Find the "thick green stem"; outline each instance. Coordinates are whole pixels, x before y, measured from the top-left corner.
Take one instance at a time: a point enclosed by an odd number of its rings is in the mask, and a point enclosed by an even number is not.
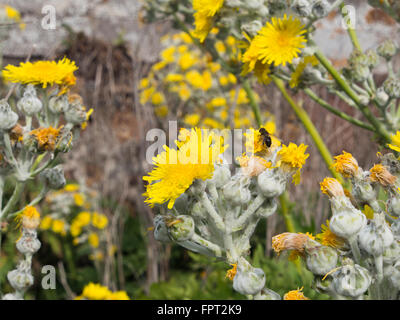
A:
[[[323,159],[328,169],[335,178],[341,182],[343,182],[342,178],[332,167],[333,159],[328,149],[320,135],[318,131],[315,127],[308,115],[306,111],[294,101],[288,93],[282,81],[272,75],[272,79],[297,116],[302,123],[306,130],[310,135]]]
[[[326,109],[337,116],[355,125],[370,131],[374,131],[374,127],[357,119],[352,117],[345,113],[336,109],[336,108],[332,106],[324,100],[316,95],[311,89],[308,88],[303,91],[309,96],[309,97]]]
[[[374,116],[369,108],[361,102],[356,92],[353,91],[348,83],[332,65],[329,60],[325,57],[323,53],[318,50],[315,53],[315,55],[321,63],[332,76],[336,81],[341,88],[347,95],[349,97],[353,100],[358,108],[368,120],[372,125],[375,129],[376,133],[377,133],[387,142],[391,141],[390,135],[379,120]]]

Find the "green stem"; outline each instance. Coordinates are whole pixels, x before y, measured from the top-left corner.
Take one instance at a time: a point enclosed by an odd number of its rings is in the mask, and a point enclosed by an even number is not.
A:
[[[341,88],[355,103],[358,108],[373,126],[378,134],[387,142],[391,141],[390,135],[387,131],[379,121],[372,113],[368,107],[368,106],[362,104],[357,94],[353,91],[348,83],[332,65],[329,60],[325,57],[323,53],[318,50],[315,53],[315,55],[321,63],[332,76],[336,81]]]
[[[343,112],[338,110],[334,107],[332,106],[324,100],[316,95],[311,89],[308,88],[303,91],[309,96],[309,97],[326,109],[337,116],[355,125],[370,131],[374,131],[374,127],[355,118]]]
[[[21,194],[23,190],[25,185],[23,182],[17,181],[14,191],[11,197],[7,203],[7,204],[1,212],[0,217],[0,219],[7,215],[8,212],[11,211],[11,210],[19,199]]]
[[[306,111],[293,100],[286,90],[283,81],[273,76],[272,77],[273,81],[289,104],[299,119],[302,123],[306,130],[310,135],[323,159],[328,169],[334,177],[342,183],[343,183],[343,179],[332,167],[333,159],[328,149],[320,135],[318,131],[315,127],[308,115]]]

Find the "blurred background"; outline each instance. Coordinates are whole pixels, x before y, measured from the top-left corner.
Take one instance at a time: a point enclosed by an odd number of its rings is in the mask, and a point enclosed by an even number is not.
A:
[[[37,279],[36,287],[29,291],[33,297],[45,299],[68,299],[79,293],[88,282],[101,283],[115,290],[126,290],[131,299],[243,299],[232,290],[230,281],[225,278],[227,267],[224,263],[208,260],[177,246],[160,244],[154,238],[150,229],[154,213],[143,202],[143,186],[142,177],[152,166],[145,161],[145,151],[149,143],[145,141],[146,132],[157,125],[154,111],[139,103],[139,82],[159,59],[161,36],[173,32],[170,25],[162,21],[151,25],[142,24],[139,12],[140,0],[16,0],[2,2],[18,9],[26,26],[25,30],[13,29],[8,40],[3,43],[3,66],[25,61],[29,55],[31,60],[69,58],[75,61],[78,67],[75,92],[82,96],[86,106],[95,109],[88,126],[73,149],[63,161],[67,179],[72,183],[79,184],[84,195],[91,192],[96,195],[98,210],[108,217],[107,238],[113,252],[100,256],[94,256],[88,247],[75,245],[71,236],[49,230],[41,232],[42,249],[35,255],[34,276],[40,279],[40,266],[47,264],[57,266],[57,290],[42,290]],[[273,87],[261,87],[255,88],[261,99],[261,107],[275,116],[278,137],[285,142],[308,143],[310,156],[303,170],[301,186],[289,188],[290,210],[299,231],[315,233],[329,215],[328,200],[320,195],[319,184],[329,173],[312,141],[278,91]],[[304,285],[306,297],[319,298],[310,288],[312,276],[305,271],[301,272],[285,257],[271,259],[271,236],[286,230],[283,220],[279,213],[259,225],[253,238],[252,264],[265,270],[267,277],[267,286],[281,294]],[[307,97],[293,92],[295,99],[303,104],[333,156],[345,150],[352,153],[363,168],[370,168],[375,162],[378,148],[371,133],[351,125],[320,108]],[[394,21],[380,10],[371,8],[363,1],[353,1],[357,15],[357,30],[365,49],[376,47],[384,37],[399,37]],[[330,15],[318,28],[316,39],[322,49],[338,67],[346,65],[346,58],[351,50],[351,44],[338,16]],[[0,276],[3,280],[13,265],[15,239],[11,234],[6,240],[4,255],[11,259],[0,259]],[[56,29],[45,30],[42,19],[48,12],[44,7],[50,5],[56,9]],[[362,118],[355,110],[320,90],[320,94],[334,106],[351,113],[355,118]],[[75,215],[83,210],[77,203],[70,210]],[[52,210],[51,201],[47,199],[43,210]],[[3,290],[7,292],[7,284],[2,280]],[[31,192],[35,192],[35,186],[31,185]]]

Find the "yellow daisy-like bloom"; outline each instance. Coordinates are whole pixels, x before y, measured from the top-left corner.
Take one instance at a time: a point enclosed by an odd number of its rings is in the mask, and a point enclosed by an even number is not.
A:
[[[97,234],[95,233],[90,233],[90,235],[88,237],[88,241],[90,245],[94,248],[98,248],[99,244],[99,238]]]
[[[342,186],[339,181],[334,178],[327,177],[320,183],[321,191],[325,194],[332,198],[333,197],[338,197],[345,196],[345,194]]]
[[[397,131],[395,135],[391,135],[391,144],[387,144],[387,146],[391,149],[395,151],[400,152],[400,131]]]
[[[268,148],[266,144],[265,145],[264,140],[259,130],[253,129],[255,128],[250,128],[244,135],[246,138],[245,146],[246,148],[246,152],[252,154],[262,154],[268,151],[269,150],[274,150],[275,148],[280,146],[281,144],[280,140],[271,134],[273,133],[268,130],[272,127],[267,125],[260,127],[266,129],[269,134],[270,132],[271,142],[271,147]]]
[[[100,229],[104,229],[108,224],[108,219],[106,215],[100,213],[94,212],[92,216],[92,225],[97,228]]]
[[[323,223],[321,226],[322,233],[316,235],[316,239],[323,245],[325,246],[329,246],[335,248],[342,248],[345,243],[345,239],[342,238],[338,236],[331,231],[329,227],[329,220],[326,221],[326,227]]]
[[[64,191],[69,192],[73,192],[78,191],[80,187],[79,184],[67,184],[66,186],[65,184]]]
[[[129,296],[128,295],[125,291],[115,291],[117,292],[113,292],[105,299],[108,300],[130,300]]]
[[[380,183],[381,185],[385,187],[394,185],[397,179],[396,177],[391,174],[388,170],[386,166],[384,166],[381,164],[377,164],[372,168],[370,170],[370,179],[371,181]]]
[[[308,146],[303,144],[299,146],[293,143],[291,143],[288,145],[290,146],[282,145],[282,149],[277,153],[280,157],[280,162],[289,166],[293,168],[296,168],[301,169],[305,163],[307,158],[309,157],[309,154],[306,154],[305,152]]]
[[[17,227],[21,226],[21,224],[23,228],[30,229],[35,229],[39,226],[40,222],[40,214],[36,208],[32,206],[26,206],[23,211],[14,218],[18,222]]]
[[[273,64],[277,66],[281,65],[286,66],[287,63],[291,63],[294,58],[298,57],[301,48],[304,48],[306,41],[304,34],[306,31],[300,20],[292,17],[285,14],[283,18],[277,18],[275,17],[263,27],[252,41],[248,49],[243,56],[243,63],[249,63],[249,69],[254,70],[257,61],[261,61],[262,64]]]
[[[80,299],[85,298],[91,300],[105,300],[106,298],[112,294],[112,292],[106,287],[99,284],[91,283],[90,283],[84,287],[81,297],[80,295],[77,300],[82,300]]]
[[[65,228],[65,222],[63,220],[55,219],[54,219],[51,226],[53,232],[63,235],[67,234],[66,233]]]
[[[203,131],[197,128],[191,130],[190,137],[186,143],[180,146],[179,150],[170,149],[169,147],[164,146],[165,151],[153,158],[153,163],[156,167],[150,172],[148,176],[144,176],[143,180],[148,181],[144,195],[147,199],[144,201],[151,206],[168,202],[168,209],[172,208],[176,199],[189,188],[196,179],[206,180],[212,178],[214,170],[214,164],[220,154],[224,152],[225,147],[221,147],[219,139],[216,139],[218,143],[211,143],[215,135],[209,134],[207,129]]]
[[[75,205],[80,207],[83,206],[84,202],[85,202],[85,198],[86,198],[84,194],[78,193],[77,193],[73,195]]]
[[[232,268],[228,270],[225,277],[231,280],[232,282],[237,273],[237,264],[232,264],[230,265],[234,268]]]
[[[193,9],[196,11],[194,15],[195,23],[195,29],[192,35],[197,38],[203,43],[212,28],[212,22],[213,16],[215,16],[218,11],[223,7],[224,0],[193,0]]]
[[[3,71],[3,76],[5,80],[15,83],[28,84],[41,85],[45,89],[48,85],[52,85],[56,84],[63,87],[68,87],[75,84],[76,80],[74,73],[78,68],[75,64],[75,62],[65,58],[57,62],[55,61],[47,61],[25,62],[27,63],[21,62],[19,66],[7,65]]]
[[[41,221],[40,225],[40,229],[44,230],[48,230],[51,226],[52,222],[52,218],[49,216],[45,216]]]
[[[310,299],[306,297],[302,291],[303,290],[303,286],[302,288],[295,290],[290,291],[284,295],[283,299],[286,300],[310,300]]]
[[[30,131],[30,135],[35,137],[38,143],[39,150],[40,149],[50,151],[54,151],[56,143],[60,133],[61,127],[57,129],[50,126],[51,127],[45,128],[41,128]]]
[[[344,177],[348,178],[353,177],[355,176],[359,169],[358,163],[356,159],[351,154],[344,151],[343,150],[343,154],[334,157],[335,161],[332,165],[332,166],[337,172],[341,173]]]

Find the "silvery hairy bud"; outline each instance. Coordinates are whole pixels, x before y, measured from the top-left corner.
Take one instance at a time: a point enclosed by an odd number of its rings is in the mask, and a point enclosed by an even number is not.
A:
[[[23,228],[22,234],[21,238],[17,241],[16,246],[19,252],[23,254],[31,254],[31,255],[35,253],[40,249],[41,245],[40,241],[37,238],[37,234],[36,230],[32,229],[27,229]]]
[[[308,17],[310,16],[312,12],[312,8],[308,0],[295,0],[292,6],[293,11],[298,15],[304,17]]]
[[[2,99],[4,100],[0,100],[0,130],[9,130],[13,128],[16,124],[18,120],[18,114],[11,110],[11,109],[9,105],[6,100]]]
[[[41,110],[43,105],[40,99],[37,98],[36,90],[35,89],[33,85],[28,85],[25,90],[22,98],[17,102],[17,106],[19,110],[20,110],[28,116],[32,116],[37,113]]]
[[[60,189],[64,187],[66,183],[66,180],[64,176],[64,172],[62,167],[60,166],[55,166],[57,167],[45,169],[41,174],[41,175],[46,181],[51,189],[55,189],[56,190]]]
[[[328,1],[324,0],[314,0],[314,1],[312,5],[312,13],[318,18],[322,18],[326,16],[330,12],[331,6]]]
[[[225,0],[224,5],[224,6],[233,8],[240,7],[242,4],[243,3],[239,0]]]
[[[379,57],[375,50],[368,50],[366,53],[367,61],[368,65],[371,69],[376,67],[379,63]]]
[[[216,188],[220,188],[226,184],[229,180],[231,177],[231,172],[228,165],[221,165],[217,164],[216,166],[215,164],[215,170],[214,170],[212,179],[208,180],[216,186]]]
[[[400,290],[400,260],[396,262],[391,269],[391,272],[389,276],[389,280],[392,285],[398,290]]]
[[[332,199],[332,207],[333,215],[330,220],[330,230],[339,236],[343,238],[348,239],[356,235],[367,223],[367,219],[365,215],[359,210],[353,207],[350,201],[347,197],[344,197],[339,199]]]
[[[384,91],[389,95],[389,97],[397,99],[400,98],[400,81],[398,78],[390,77],[392,78],[388,78],[383,84]]]
[[[355,80],[359,82],[363,82],[364,81],[369,77],[371,72],[370,69],[369,64],[369,60],[367,56],[357,51],[356,51],[352,53],[350,57],[349,62],[351,69],[351,77]]]
[[[242,256],[239,260],[237,267],[237,273],[233,280],[233,286],[234,290],[244,295],[254,295],[260,292],[263,288],[266,280],[265,275],[262,269],[252,267]]]
[[[359,200],[361,202],[371,202],[375,200],[377,196],[377,192],[370,182],[364,177],[360,179],[354,179],[353,186],[352,195],[353,195],[355,199]]]
[[[71,131],[68,132],[63,134],[59,139],[56,146],[56,150],[61,152],[66,153],[71,150],[73,143],[73,136]]]
[[[279,294],[272,290],[267,288],[264,288],[254,296],[254,300],[281,300],[281,296]]]
[[[260,21],[256,20],[254,20],[241,26],[241,30],[252,36],[255,36],[262,27],[262,25]]]
[[[154,217],[154,231],[153,231],[155,239],[161,242],[165,242],[166,243],[171,242],[171,240],[168,235],[168,230],[164,220],[164,218],[162,215],[158,215]]]
[[[48,103],[49,109],[52,113],[57,114],[68,111],[69,105],[69,104],[67,95],[63,94],[65,95],[57,96],[52,96],[49,100],[49,105]]]
[[[19,292],[14,292],[16,293],[9,293],[4,295],[2,299],[3,300],[24,300],[22,296]]]
[[[383,263],[387,265],[396,262],[400,256],[400,246],[398,242],[397,241],[393,241],[391,245],[389,247],[385,248],[385,250],[383,253]]]
[[[24,261],[21,261],[17,268],[9,272],[8,271],[7,277],[10,284],[16,291],[23,291],[33,285],[34,280],[32,274],[31,276],[31,271],[30,266],[27,261],[23,260]]]
[[[228,182],[222,189],[223,194],[226,200],[230,202],[234,205],[239,205],[248,203],[251,199],[251,193],[249,189],[248,188],[248,184],[247,182],[243,183],[242,184],[241,179],[237,180],[233,180]]]
[[[275,170],[266,170],[257,177],[257,181],[258,187],[261,193],[267,198],[271,198],[276,197],[280,195],[285,191],[286,185],[286,178],[281,175],[277,174]]]
[[[384,213],[375,213],[374,218],[359,232],[358,236],[360,247],[364,250],[369,254],[373,256],[378,256],[382,255],[385,249],[389,247],[392,243],[394,239],[393,235],[389,227],[385,221]]]
[[[277,208],[277,203],[275,199],[274,198],[270,198],[265,201],[265,203],[256,211],[256,215],[261,218],[267,218],[276,212]]]
[[[198,180],[195,180],[189,188],[188,190],[189,194],[193,195],[194,196],[200,196],[205,192],[206,188],[207,185],[205,181],[197,179]]]
[[[389,39],[385,41],[377,48],[377,52],[380,56],[389,61],[390,60],[395,56],[397,51],[397,47],[395,43],[390,39]]]
[[[388,94],[385,91],[382,87],[377,89],[376,98],[379,104],[382,105],[386,105],[387,102],[389,98]]]
[[[396,219],[391,225],[391,229],[395,239],[398,241],[400,240],[400,219]]]
[[[188,209],[188,198],[189,198],[187,194],[185,193],[182,194],[182,195],[177,198],[174,204],[174,209],[175,209],[179,212],[186,213]]]
[[[323,276],[336,267],[338,259],[338,256],[336,250],[330,247],[322,245],[315,241],[310,239],[310,241],[305,242],[306,264],[308,269],[314,274]]]
[[[69,98],[69,106],[68,110],[64,111],[65,119],[66,117],[67,122],[73,124],[73,125],[77,125],[81,124],[86,121],[87,118],[86,111],[83,105],[82,99],[79,95],[75,95]]]
[[[194,233],[195,224],[192,217],[185,215],[181,215],[176,217],[174,221],[171,221],[169,224],[167,221],[168,232],[168,236],[169,234],[170,238],[176,241],[184,241],[188,240],[192,238]]]
[[[264,5],[263,0],[246,0],[244,3],[244,5],[247,9],[252,10],[257,10]]]
[[[400,217],[400,198],[396,196],[391,196],[391,197],[388,201],[387,206],[388,204],[388,210],[391,215],[398,217]]]
[[[357,298],[363,294],[368,289],[370,285],[372,280],[368,270],[358,265],[353,263],[352,261],[348,261],[346,265],[343,266],[338,270],[332,274],[332,284],[335,291],[340,295],[348,297]]]

